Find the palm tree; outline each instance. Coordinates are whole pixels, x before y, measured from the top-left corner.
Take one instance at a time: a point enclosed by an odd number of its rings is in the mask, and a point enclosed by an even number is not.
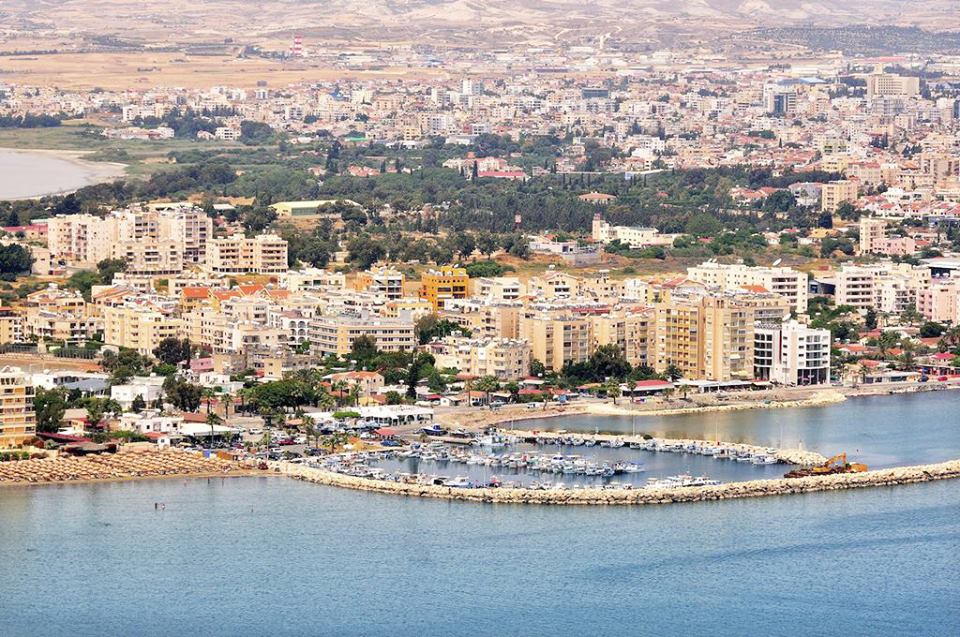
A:
[[[901,366],[908,371],[912,370],[915,365],[915,351],[916,347],[912,340],[904,340],[901,344],[902,354],[900,357]]]
[[[867,365],[863,363],[858,366],[858,375],[860,379],[861,384],[866,383],[866,378],[869,372],[869,369]]]
[[[942,352],[951,351],[960,346],[960,323],[947,329],[941,337],[938,343],[938,350]]]
[[[348,383],[344,379],[334,381],[331,385],[331,390],[337,393],[338,397],[337,401],[337,405],[340,406],[343,404],[344,392],[348,390]]]
[[[630,403],[634,402],[635,393],[637,386],[637,382],[631,378],[627,383],[627,387],[630,393]]]
[[[311,417],[305,414],[300,417],[301,422],[301,426],[308,439],[313,438],[315,447],[319,448],[319,442],[321,434],[320,428],[316,426],[315,420]]]
[[[208,447],[212,448],[213,440],[215,434],[214,427],[223,424],[223,419],[215,413],[211,412],[207,414],[205,421],[210,427],[210,439]]]
[[[617,399],[622,393],[619,382],[614,379],[610,379],[604,383],[602,387],[607,397],[612,398],[614,406],[617,402]]]
[[[477,380],[475,387],[477,391],[484,392],[486,404],[492,408],[490,404],[490,393],[499,389],[500,384],[496,377],[489,375],[488,376],[484,376]]]
[[[896,345],[898,340],[898,337],[896,333],[891,331],[884,331],[877,337],[877,345],[881,358],[886,358],[887,351]]]
[[[211,413],[211,403],[212,399],[216,396],[216,392],[210,388],[204,387],[201,391],[201,396],[206,403],[207,413]]]
[[[349,396],[350,400],[355,406],[359,406],[359,401],[362,390],[359,383],[353,383],[350,387],[349,392]]]

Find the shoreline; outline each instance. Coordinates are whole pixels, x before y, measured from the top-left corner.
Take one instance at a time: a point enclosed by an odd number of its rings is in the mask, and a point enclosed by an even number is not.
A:
[[[143,481],[185,479],[222,478],[271,477],[281,477],[281,474],[255,469],[242,469],[240,470],[232,470],[226,473],[219,471],[213,471],[197,473],[187,473],[156,475],[95,478],[88,478],[73,480],[19,481],[0,481],[0,489],[14,487],[91,485],[109,483],[138,482]]]
[[[529,410],[519,405],[506,406],[496,411],[480,408],[473,412],[450,412],[438,415],[436,419],[441,425],[471,429],[480,429],[494,426],[499,427],[520,421],[529,421],[567,416],[598,416],[657,417],[764,409],[785,409],[823,407],[842,403],[855,398],[960,390],[960,385],[953,383],[934,383],[924,384],[914,383],[909,385],[887,384],[853,387],[832,387],[813,391],[810,395],[802,397],[779,397],[765,398],[762,394],[751,400],[738,400],[724,403],[702,404],[691,399],[686,405],[670,406],[664,403],[622,403],[614,405],[608,402],[596,402],[574,403],[565,405],[553,404],[544,409]]]
[[[7,147],[0,147],[0,153],[13,154],[31,156],[51,157],[66,162],[78,170],[78,177],[83,183],[75,187],[39,193],[38,194],[9,197],[0,196],[0,200],[11,201],[23,201],[40,199],[44,197],[64,195],[72,193],[84,187],[108,182],[125,177],[128,165],[117,162],[98,162],[84,158],[96,151],[48,149],[31,149]]]

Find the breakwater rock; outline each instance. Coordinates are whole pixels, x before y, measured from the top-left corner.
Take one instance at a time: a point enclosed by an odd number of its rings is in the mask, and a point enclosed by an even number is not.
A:
[[[599,443],[620,440],[626,445],[654,441],[665,444],[685,446],[690,445],[713,444],[753,455],[766,455],[769,448],[741,443],[695,439],[671,439],[638,435],[608,434],[592,434],[563,432],[542,432],[538,431],[498,429],[497,433],[503,436],[514,436],[528,441],[537,440],[545,444],[554,444],[559,439],[578,438]],[[771,454],[782,463],[803,466],[823,465],[828,459],[820,453],[801,449],[777,449]]]
[[[960,459],[943,463],[886,469],[852,474],[840,474],[789,479],[760,480],[695,487],[618,489],[600,489],[596,488],[541,490],[517,488],[462,488],[395,482],[356,477],[285,462],[273,462],[270,467],[283,475],[319,484],[403,496],[424,497],[490,503],[560,505],[639,505],[710,501],[896,485],[960,478]]]

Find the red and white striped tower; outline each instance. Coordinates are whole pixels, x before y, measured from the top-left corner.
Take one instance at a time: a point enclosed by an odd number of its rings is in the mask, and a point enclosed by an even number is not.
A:
[[[303,57],[303,53],[302,36],[298,34],[294,36],[293,41],[291,47],[291,56],[296,58]]]

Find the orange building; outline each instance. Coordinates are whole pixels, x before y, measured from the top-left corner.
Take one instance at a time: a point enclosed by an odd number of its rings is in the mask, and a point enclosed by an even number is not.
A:
[[[453,299],[462,299],[468,297],[469,276],[464,268],[448,266],[443,266],[438,269],[432,269],[422,275],[421,280],[420,298],[428,300],[436,311],[444,308],[446,301]]]

